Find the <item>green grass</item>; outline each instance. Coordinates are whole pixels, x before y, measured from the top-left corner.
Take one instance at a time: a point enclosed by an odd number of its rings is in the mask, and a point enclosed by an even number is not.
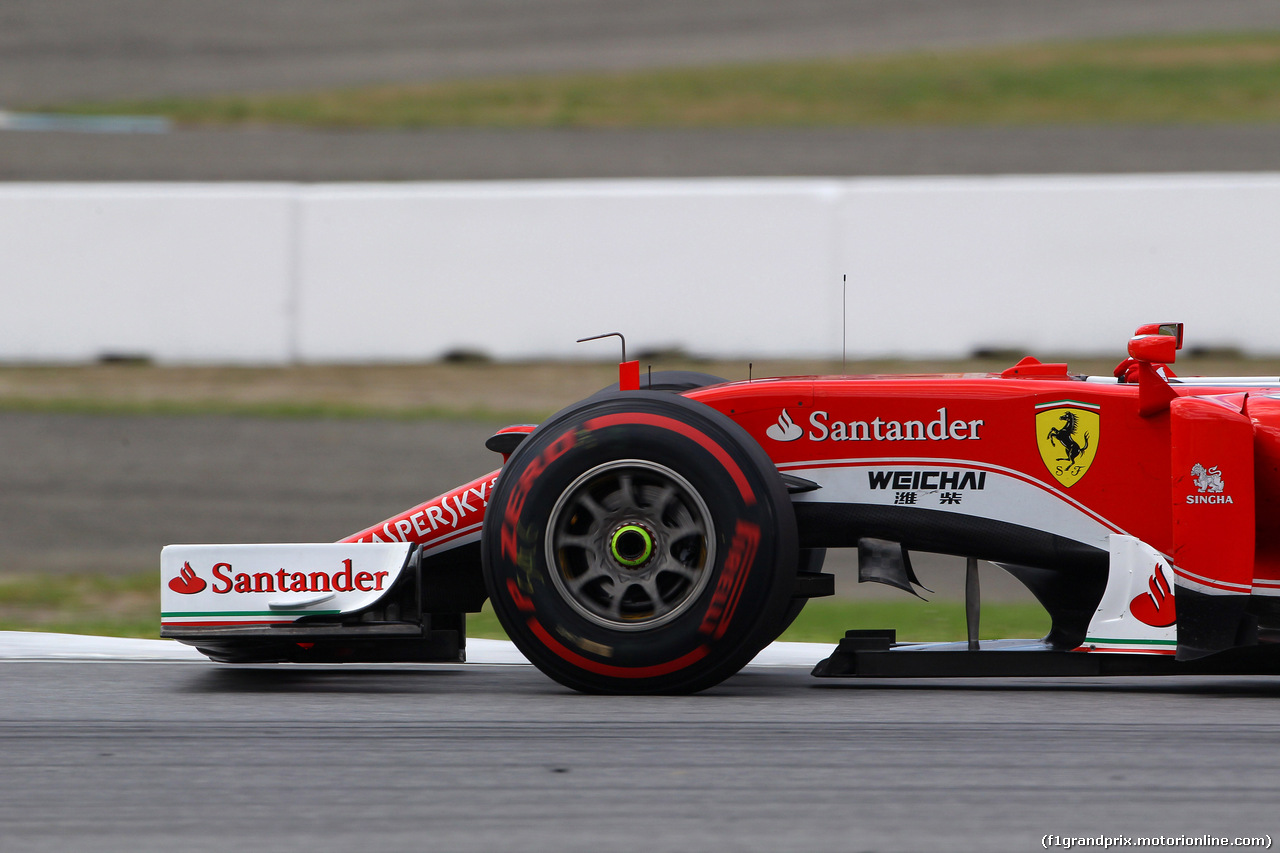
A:
[[[0,630],[42,631],[124,637],[155,638],[159,636],[159,580],[157,572],[151,571],[125,576],[63,575],[0,577]],[[811,601],[781,640],[835,644],[850,628],[896,628],[900,640],[939,641],[964,639],[966,635],[962,602],[864,601],[825,597]],[[990,603],[982,609],[981,638],[1043,636],[1049,629],[1048,615],[1036,604]],[[480,614],[468,614],[467,636],[496,639],[507,638],[488,603]]]
[[[848,629],[896,629],[899,641],[962,641],[967,637],[963,602],[944,601],[866,601],[826,598],[810,601],[795,622],[779,639],[797,642],[837,643]],[[1007,603],[990,603],[983,606],[980,621],[980,638],[985,639],[1010,638],[1039,638],[1048,633],[1050,626],[1048,614],[1037,604]]]
[[[88,575],[0,576],[0,630],[36,631],[126,637],[159,638],[159,573],[152,571],[123,576]]]
[[[75,113],[163,115],[190,125],[277,124],[334,127],[408,128],[412,127],[589,128],[935,125],[1013,125],[1078,123],[1265,122],[1280,120],[1280,32],[1151,37],[854,59],[795,62],[362,87],[327,91],[71,104],[42,107]]]

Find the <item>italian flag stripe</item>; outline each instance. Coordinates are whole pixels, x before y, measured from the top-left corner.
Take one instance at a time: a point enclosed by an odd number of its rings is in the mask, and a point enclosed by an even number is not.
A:
[[[1038,404],[1034,407],[1038,409],[1053,408],[1069,406],[1097,410],[1101,408],[1100,404],[1089,403],[1081,401],[1070,400],[1068,399]]]

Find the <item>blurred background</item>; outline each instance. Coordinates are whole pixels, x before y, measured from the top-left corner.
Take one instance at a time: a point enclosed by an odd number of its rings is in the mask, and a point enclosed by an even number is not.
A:
[[[692,367],[728,377],[839,370],[846,339],[850,371],[996,369],[1024,354],[1067,355],[1079,369],[1108,372],[1139,322],[1187,321],[1190,372],[1278,372],[1270,319],[1280,290],[1280,6],[1268,0],[795,0],[631,0],[397,0],[198,3],[193,0],[9,0],[0,9],[0,526],[0,626],[154,632],[154,570],[160,546],[177,541],[331,541],[497,465],[482,443],[496,425],[538,418],[612,381],[612,344],[574,345],[576,337],[619,329],[653,369]],[[919,567],[944,599],[959,590],[950,562]],[[1023,600],[990,569],[995,599]]]

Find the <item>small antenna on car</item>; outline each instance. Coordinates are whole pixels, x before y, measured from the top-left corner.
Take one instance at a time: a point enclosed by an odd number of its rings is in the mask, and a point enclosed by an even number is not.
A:
[[[581,343],[611,337],[617,337],[620,339],[622,348],[622,361],[626,363],[626,350],[625,337],[619,332],[611,332],[579,339],[575,342]]]
[[[847,374],[847,273],[842,275],[842,374]]]
[[[579,343],[611,337],[619,337],[622,347],[622,360],[619,364],[619,389],[623,391],[634,391],[640,389],[640,378],[639,361],[627,361],[625,338],[619,331],[577,339]]]

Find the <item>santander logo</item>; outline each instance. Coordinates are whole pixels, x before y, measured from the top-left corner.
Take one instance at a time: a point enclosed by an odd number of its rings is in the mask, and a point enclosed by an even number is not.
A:
[[[188,562],[184,562],[184,566],[177,577],[172,578],[168,583],[169,588],[178,594],[195,594],[204,590],[207,586],[207,582],[196,574]]]
[[[804,429],[793,422],[785,408],[784,408],[776,424],[770,426],[765,432],[768,437],[777,441],[788,442],[796,440],[802,437],[804,433]]]
[[[219,595],[234,593],[323,592],[371,592],[385,590],[391,571],[361,571],[354,568],[352,559],[342,559],[342,569],[332,572],[319,571],[313,572],[292,571],[283,568],[273,571],[236,572],[231,563],[221,562],[212,565],[213,587],[186,562],[177,577],[170,579],[167,586],[176,593],[187,595],[197,594],[209,588],[212,593]]]
[[[985,423],[985,419],[951,419],[946,406],[936,409],[936,418],[904,421],[890,420],[877,416],[869,420],[832,420],[829,411],[815,410],[810,413],[808,439],[813,442],[836,441],[952,441],[981,440],[980,431]],[[784,442],[794,441],[805,436],[806,430],[795,422],[784,408],[776,424],[766,429],[766,435],[775,441]]]
[[[1168,582],[1164,577],[1160,564],[1156,563],[1148,585],[1149,591],[1134,598],[1130,603],[1129,610],[1135,618],[1147,625],[1160,628],[1172,626],[1176,621],[1175,600]]]

